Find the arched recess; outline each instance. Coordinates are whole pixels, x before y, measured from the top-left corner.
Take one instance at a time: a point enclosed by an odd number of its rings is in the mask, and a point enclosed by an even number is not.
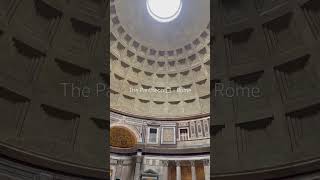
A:
[[[128,129],[133,133],[134,133],[134,134],[136,138],[138,143],[142,143],[142,137],[141,133],[139,129],[131,125],[126,123],[127,122],[114,122],[116,123],[111,123],[110,128],[110,129],[114,127],[118,127],[118,126],[127,128]]]
[[[112,147],[121,148],[131,148],[136,146],[137,142],[137,137],[133,131],[126,127],[122,126],[112,126],[110,130],[110,144]]]

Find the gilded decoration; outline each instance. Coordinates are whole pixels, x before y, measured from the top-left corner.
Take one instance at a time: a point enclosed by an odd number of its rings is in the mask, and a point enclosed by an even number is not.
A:
[[[137,143],[137,141],[135,135],[128,129],[124,127],[113,127],[111,128],[110,137],[110,145],[113,147],[123,148],[127,148],[134,147]]]

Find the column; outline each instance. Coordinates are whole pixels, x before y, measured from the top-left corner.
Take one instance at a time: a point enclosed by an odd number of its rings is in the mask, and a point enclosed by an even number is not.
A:
[[[204,168],[205,180],[210,180],[210,160],[208,159],[206,159],[204,160],[203,161]]]
[[[196,180],[196,174],[195,161],[190,161],[191,165],[191,166],[192,180]]]
[[[111,180],[115,180],[116,168],[115,166],[111,166],[110,171],[111,171],[110,174],[112,171],[112,175],[111,178],[110,176]]]
[[[168,180],[168,169],[169,161],[165,160],[163,161],[162,162],[162,169],[163,167],[162,172],[162,180]]]
[[[180,161],[176,161],[176,180],[181,180],[181,172]]]
[[[119,159],[118,161],[117,159],[116,171],[114,172],[115,174],[115,179],[121,179],[123,166],[124,160]]]
[[[142,157],[142,153],[140,152],[138,152],[136,158],[136,162],[135,171],[134,180],[140,180],[141,170],[140,171],[141,167]]]

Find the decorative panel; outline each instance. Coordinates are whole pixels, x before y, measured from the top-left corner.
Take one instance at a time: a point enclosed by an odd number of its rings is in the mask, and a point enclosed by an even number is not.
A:
[[[110,145],[113,147],[124,148],[128,148],[133,147],[137,144],[137,140],[135,136],[129,129],[122,127],[112,127],[110,130]]]
[[[175,127],[162,127],[161,138],[162,136],[161,140],[161,144],[175,144],[176,142],[176,134]]]

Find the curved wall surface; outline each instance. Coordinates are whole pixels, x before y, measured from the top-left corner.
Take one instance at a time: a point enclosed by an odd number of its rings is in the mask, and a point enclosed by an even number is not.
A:
[[[151,119],[170,119],[185,118],[193,116],[208,116],[210,108],[209,105],[210,97],[209,84],[210,66],[210,38],[209,13],[209,0],[184,0],[184,7],[178,18],[169,23],[160,23],[156,21],[148,14],[146,6],[145,0],[138,0],[134,2],[130,0],[119,0],[110,2],[110,95],[112,111],[131,116],[140,116]],[[192,11],[196,11],[199,13],[188,13]]]
[[[167,155],[171,154],[199,154],[203,153],[208,154],[210,146],[210,132],[209,126],[210,118],[206,117],[180,120],[170,120],[164,121],[138,118],[111,112],[110,117],[110,125],[111,129],[110,134],[110,146],[114,145],[109,151],[113,153],[136,153],[139,149],[144,153],[150,153]],[[125,131],[113,132],[112,128],[126,129],[132,133],[134,137],[129,136]],[[125,146],[129,144],[131,145],[133,141],[137,143],[132,147],[121,147],[121,139],[122,139]]]
[[[78,176],[83,176],[105,180],[107,163],[106,157],[107,151],[106,139],[109,121],[106,117],[107,103],[106,86],[108,82],[107,73],[108,66],[106,62],[106,42],[108,42],[107,23],[107,1],[102,0],[1,0],[0,5],[0,99],[1,124],[0,129],[0,153],[15,159],[48,169]],[[89,93],[83,91],[84,88],[90,89]]]
[[[213,25],[212,42],[214,49],[213,59],[214,65],[212,84],[213,117],[211,121],[211,146],[213,150],[211,169],[213,179],[275,179],[312,171],[319,169],[320,148],[319,144],[320,112],[319,60],[320,14],[320,3],[316,0],[276,0],[272,1],[258,0],[239,1],[217,0],[211,2],[213,16],[212,21]],[[247,91],[243,94],[236,94],[238,89]],[[253,94],[258,88],[259,94]]]

